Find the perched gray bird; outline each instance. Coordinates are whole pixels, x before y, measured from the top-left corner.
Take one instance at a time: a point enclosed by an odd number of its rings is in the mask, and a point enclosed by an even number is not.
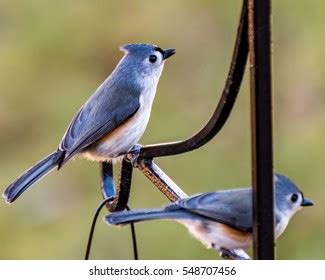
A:
[[[104,219],[110,224],[121,225],[133,222],[160,219],[175,220],[186,226],[191,234],[198,239],[208,248],[213,248],[218,251],[224,258],[237,259],[247,259],[251,258],[242,250],[248,247],[252,246],[252,229],[253,225],[252,204],[252,192],[251,188],[227,190],[200,194],[180,200],[163,208],[116,212],[109,215]],[[278,238],[283,232],[287,226],[289,221],[298,210],[305,206],[312,206],[313,202],[305,198],[303,194],[290,179],[282,175],[276,174],[275,179],[275,237]]]
[[[166,59],[175,53],[175,49],[162,49],[152,44],[128,44],[120,48],[125,54],[112,73],[97,89],[85,104],[80,109],[71,122],[61,141],[57,150],[29,169],[5,189],[4,196],[6,202],[11,203],[16,199],[28,188],[56,167],[60,167],[73,157],[79,155],[89,159],[101,162],[107,161],[125,154],[136,144],[145,131],[150,115],[152,105],[155,95],[158,82]]]

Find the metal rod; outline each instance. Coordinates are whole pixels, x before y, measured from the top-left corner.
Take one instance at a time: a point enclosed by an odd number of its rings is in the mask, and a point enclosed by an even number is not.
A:
[[[251,102],[252,150],[253,212],[254,254],[254,258],[268,260],[275,258],[274,224],[274,192],[273,161],[272,130],[272,90],[271,67],[271,0],[248,0],[248,19],[249,25],[248,29],[250,60]]]
[[[182,189],[171,179],[154,163],[152,159],[142,159],[137,161],[137,168],[156,186],[171,202],[175,202],[177,200],[188,197],[186,193],[184,193]]]
[[[144,146],[140,151],[140,158],[150,158],[173,155],[187,152],[198,148],[210,141],[222,128],[229,116],[235,103],[244,73],[246,64],[248,51],[247,32],[248,27],[247,18],[247,6],[245,0],[243,5],[234,49],[229,71],[221,97],[214,113],[205,126],[199,131],[191,137],[182,141]]]
[[[119,197],[118,202],[116,205],[115,211],[119,211],[124,210],[127,206],[131,188],[132,177],[133,171],[133,167],[131,163],[127,160],[123,158],[119,175],[117,192]]]

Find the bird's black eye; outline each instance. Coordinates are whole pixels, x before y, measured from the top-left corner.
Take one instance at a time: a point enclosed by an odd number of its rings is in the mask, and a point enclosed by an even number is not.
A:
[[[291,201],[294,203],[298,200],[298,196],[295,192],[291,197]]]
[[[155,55],[151,55],[149,56],[149,60],[151,63],[155,63],[157,60],[157,56]]]

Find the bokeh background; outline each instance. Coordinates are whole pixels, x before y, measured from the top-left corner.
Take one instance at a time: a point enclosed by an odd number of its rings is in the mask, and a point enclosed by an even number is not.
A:
[[[42,0],[18,1],[0,0],[0,188],[2,192],[9,183],[31,165],[56,148],[71,118],[88,97],[113,69],[122,55],[117,46],[132,42],[151,42],[163,47],[175,47],[178,53],[167,62],[159,86],[150,122],[141,144],[184,139],[200,128],[210,116],[221,93],[230,62],[242,1],[197,1],[193,0],[137,1],[86,1]],[[283,236],[277,241],[277,255],[279,259],[325,259],[325,191],[324,187],[325,143],[325,51],[323,1],[273,0],[273,48],[275,169],[293,179],[306,195],[316,201],[316,206],[299,212],[292,220]],[[22,196],[17,202],[10,206],[0,201],[0,259],[83,259],[90,224],[94,211],[101,200],[98,164],[82,160],[70,161],[60,172],[53,172]],[[173,157],[157,159],[157,163],[189,194],[250,184],[250,124],[248,75],[246,75],[237,103],[229,120],[219,135],[207,145],[197,151]],[[160,221],[137,224],[140,259],[214,259],[220,257],[212,250],[208,250],[186,233],[186,229],[177,223]],[[105,210],[100,218],[95,234],[91,259],[132,259],[131,241],[128,227],[120,228],[108,227],[102,221]],[[160,206],[168,202],[140,172],[135,171],[130,203],[131,208]]]

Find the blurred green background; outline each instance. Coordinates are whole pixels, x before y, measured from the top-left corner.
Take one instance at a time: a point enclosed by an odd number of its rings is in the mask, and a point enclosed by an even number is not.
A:
[[[200,128],[211,115],[222,90],[230,61],[242,1],[197,1],[193,0],[137,1],[52,1],[46,0],[18,1],[0,0],[0,181],[1,191],[27,168],[56,148],[71,118],[88,97],[113,69],[122,56],[118,45],[133,42],[151,42],[163,47],[175,47],[178,53],[167,62],[159,86],[150,122],[141,144],[147,144],[186,138]],[[274,120],[275,170],[291,177],[310,199],[316,201],[316,206],[299,212],[292,220],[283,236],[277,241],[277,255],[279,259],[325,259],[325,225],[324,214],[325,190],[323,186],[325,158],[325,78],[324,1],[273,0],[273,34]],[[61,171],[52,173],[23,195],[17,202],[10,206],[0,201],[0,259],[83,259],[90,224],[94,211],[101,199],[98,163],[82,160],[70,161]],[[250,184],[250,123],[248,75],[246,75],[238,100],[229,120],[219,135],[207,145],[197,151],[173,157],[157,159],[157,163],[189,194]],[[186,229],[177,223],[160,221],[137,224],[140,259],[214,259],[220,257],[212,250],[207,250],[187,233]],[[96,230],[91,258],[100,259],[132,259],[131,241],[128,227],[120,228],[108,227],[102,221],[104,210]],[[130,203],[131,208],[160,206],[168,202],[140,172],[135,171]]]

